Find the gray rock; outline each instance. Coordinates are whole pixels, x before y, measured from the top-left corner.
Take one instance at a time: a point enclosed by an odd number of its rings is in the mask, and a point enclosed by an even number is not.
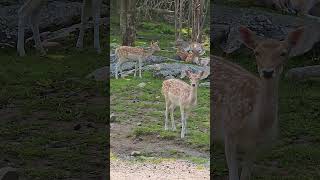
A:
[[[143,83],[139,83],[137,86],[141,88],[142,88],[147,85],[145,84],[147,83],[141,82]]]
[[[116,122],[116,118],[117,118],[115,114],[113,113],[111,113],[110,116],[110,122]]]
[[[210,87],[210,82],[203,82],[205,83],[201,83],[200,82],[199,87]]]
[[[141,152],[139,151],[132,151],[130,155],[133,156],[140,156],[141,154]]]
[[[150,65],[146,67],[146,70],[151,70],[149,71],[153,72],[154,77],[167,79],[172,78],[184,78],[185,76],[185,71],[188,69],[194,72],[207,71],[209,70],[209,68],[192,64],[173,63],[164,63],[160,64]]]
[[[160,56],[151,56],[146,59],[142,66],[158,63],[165,62],[165,58]],[[110,70],[111,76],[114,76],[115,72],[116,58],[115,54],[111,54],[110,57]],[[125,62],[127,63],[123,63],[121,67],[123,71],[129,71],[134,69],[135,67],[135,62]]]
[[[301,41],[299,43],[291,52],[290,56],[295,56],[303,54],[313,48],[314,44],[320,41],[320,23],[312,19],[274,13],[254,8],[247,8],[231,7],[219,5],[214,5],[212,10],[211,19],[211,23],[213,28],[211,32],[211,38],[210,40],[214,46],[221,48],[225,53],[231,53],[240,48],[242,44],[238,30],[239,25],[243,25],[246,26],[257,33],[258,35],[272,38],[282,40],[286,37],[289,32],[298,27],[305,25],[306,29]]]
[[[104,67],[98,69],[87,75],[86,78],[91,78],[97,81],[105,81],[109,80],[109,68],[108,66],[104,66]]]
[[[0,171],[0,180],[17,180],[19,179],[19,175],[16,169],[9,167],[3,167],[5,168],[1,168]]]
[[[286,74],[286,78],[290,79],[291,80],[301,80],[311,78],[319,78],[320,76],[320,65],[313,65],[315,66],[310,66],[294,68],[290,69]]]

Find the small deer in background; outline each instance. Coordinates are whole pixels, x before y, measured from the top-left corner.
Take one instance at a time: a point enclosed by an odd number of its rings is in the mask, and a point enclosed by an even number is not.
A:
[[[219,57],[211,56],[212,62],[213,81],[214,87],[213,96],[213,118],[214,120],[212,133],[214,133],[213,139],[218,140],[224,140],[225,154],[229,171],[229,180],[239,180],[238,165],[239,150],[243,151],[243,163],[240,180],[249,180],[251,177],[251,171],[256,153],[261,145],[266,145],[276,138],[278,126],[278,88],[281,74],[291,49],[296,46],[305,29],[300,28],[290,33],[285,41],[280,41],[267,38],[257,37],[255,33],[244,27],[240,27],[240,34],[244,43],[248,48],[252,49],[256,57],[259,75],[260,77],[254,75],[243,68]]]
[[[144,61],[155,52],[161,50],[158,44],[158,40],[157,42],[154,42],[152,41],[149,48],[145,49],[136,47],[126,46],[121,46],[116,49],[115,52],[117,59],[117,61],[115,69],[115,76],[117,80],[118,78],[118,72],[120,68],[121,77],[122,76],[123,78],[123,74],[121,66],[123,63],[131,61],[135,61],[136,62],[135,66],[135,70],[134,77],[136,76],[137,68],[138,64],[139,66],[139,77],[142,78],[141,69],[142,71],[142,62]]]
[[[184,138],[186,133],[187,133],[187,121],[188,115],[192,109],[193,108],[197,105],[197,92],[199,81],[202,77],[204,73],[203,71],[197,74],[194,74],[188,70],[187,69],[186,74],[189,78],[191,82],[191,85],[190,85],[183,81],[178,79],[170,79],[163,81],[162,88],[162,94],[164,95],[165,99],[166,108],[165,115],[165,130],[168,130],[168,121],[169,109],[171,112],[171,116],[172,130],[176,130],[176,128],[174,120],[174,111],[176,106],[180,106],[181,118],[182,127],[181,134],[181,138]]]
[[[186,56],[185,62],[197,64],[199,64],[199,54],[198,54],[194,52],[190,52],[189,54],[188,52],[187,58]]]
[[[191,59],[191,55],[192,56],[198,55],[196,56],[199,57],[205,53],[205,50],[202,44],[197,42],[189,42],[179,39],[175,42],[175,45],[177,49],[177,53],[176,53],[180,58],[181,60],[186,61],[189,55],[189,59]],[[191,60],[190,62],[192,62]]]

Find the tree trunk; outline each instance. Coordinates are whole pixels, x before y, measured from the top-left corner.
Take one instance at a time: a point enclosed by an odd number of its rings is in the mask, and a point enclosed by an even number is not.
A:
[[[209,5],[209,1],[203,0],[192,0],[192,34],[191,38],[193,42],[197,42],[201,43],[202,39],[202,31],[204,26],[207,10]],[[206,12],[205,10],[206,8]]]
[[[184,0],[180,0],[179,7],[179,27],[178,34],[179,32],[178,37],[180,39],[181,39],[181,35],[182,25],[183,15],[182,11],[183,13],[183,8]]]
[[[175,39],[177,40],[179,35],[178,32],[178,10],[179,12],[178,8],[179,0],[175,0],[175,17],[174,15],[175,23]]]
[[[135,22],[136,12],[136,0],[121,0],[121,8],[120,23],[122,38],[122,45],[125,46],[134,46],[134,44],[136,36]]]

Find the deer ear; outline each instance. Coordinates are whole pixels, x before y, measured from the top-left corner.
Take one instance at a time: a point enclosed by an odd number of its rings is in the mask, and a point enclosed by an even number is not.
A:
[[[247,47],[251,49],[255,49],[256,45],[256,36],[254,32],[253,32],[249,29],[243,26],[240,26],[239,28],[240,36],[243,42]]]
[[[296,30],[289,33],[287,38],[286,41],[288,45],[289,49],[290,49],[296,46],[301,38],[303,33],[304,33],[305,29],[304,27],[301,27],[297,29]]]

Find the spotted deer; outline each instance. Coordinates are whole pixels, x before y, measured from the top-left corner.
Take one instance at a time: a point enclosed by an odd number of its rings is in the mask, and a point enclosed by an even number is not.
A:
[[[190,52],[189,54],[188,52],[187,58],[186,56],[185,62],[197,64],[199,63],[199,54],[198,54],[194,52]]]
[[[18,12],[19,21],[18,24],[18,32],[17,47],[17,51],[20,56],[25,56],[25,50],[24,46],[25,42],[25,26],[30,19],[31,24],[31,28],[33,32],[33,38],[35,42],[35,47],[42,55],[46,55],[46,52],[41,41],[39,29],[39,26],[41,18],[41,9],[43,9],[43,4],[48,2],[48,0],[25,0],[25,3],[21,7]],[[77,42],[76,47],[82,50],[83,46],[83,41],[89,18],[92,17],[94,24],[94,47],[98,53],[101,53],[100,43],[99,36],[100,14],[100,9],[102,5],[102,0],[82,0],[81,24]]]
[[[205,52],[205,50],[202,44],[197,42],[190,42],[179,39],[175,42],[176,49],[177,47],[177,56],[179,56],[181,60],[186,61],[187,58],[191,59],[191,56],[193,56],[197,55],[198,57],[204,54]],[[192,62],[191,60],[190,62]]]
[[[253,51],[257,62],[259,77],[249,72],[243,68],[220,57],[211,56],[213,77],[212,78],[213,86],[213,107],[212,105],[214,123],[212,123],[213,141],[217,142],[223,139],[225,150],[225,154],[229,172],[229,180],[249,180],[251,177],[252,166],[257,152],[262,145],[268,146],[277,137],[278,121],[278,89],[280,77],[291,49],[298,43],[299,39],[304,31],[303,27],[289,33],[287,39],[282,41],[256,36],[254,32],[244,27],[240,27],[239,31],[244,44]],[[240,177],[238,171],[239,166],[238,161],[238,157],[242,157],[243,161]],[[238,153],[240,150],[243,154]]]
[[[116,57],[117,57],[117,61],[115,69],[115,76],[117,80],[118,78],[118,72],[120,68],[120,73],[123,78],[123,74],[121,66],[123,63],[131,61],[135,61],[136,62],[135,67],[135,71],[134,76],[136,76],[137,69],[138,63],[139,65],[139,77],[142,78],[141,70],[142,62],[144,61],[155,52],[161,50],[158,44],[158,41],[156,42],[151,41],[150,46],[148,49],[138,48],[140,47],[122,46],[118,47],[115,51]]]
[[[190,85],[183,81],[178,79],[170,79],[163,81],[162,88],[162,93],[165,98],[166,109],[165,114],[165,130],[168,130],[168,121],[169,109],[171,112],[171,116],[172,130],[176,130],[174,119],[174,111],[176,106],[180,106],[181,118],[182,127],[181,134],[181,138],[184,138],[187,131],[187,120],[188,116],[193,108],[197,105],[197,92],[199,80],[203,77],[204,73],[203,71],[195,74],[189,71],[191,70],[186,70],[186,74],[190,80],[191,85]]]

